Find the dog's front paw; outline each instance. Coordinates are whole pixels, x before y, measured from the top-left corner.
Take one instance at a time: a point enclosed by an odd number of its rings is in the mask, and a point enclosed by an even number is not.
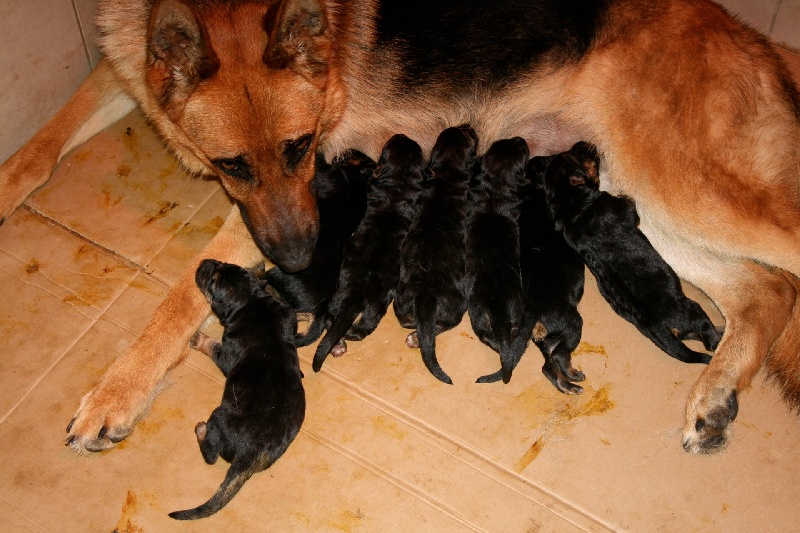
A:
[[[683,448],[690,453],[714,453],[722,449],[726,443],[729,435],[729,427],[738,414],[738,399],[736,390],[717,390],[696,402],[690,400],[686,410],[686,423],[683,433]]]
[[[111,448],[132,433],[135,424],[148,412],[154,393],[154,387],[147,386],[142,380],[112,367],[96,386],[82,398],[80,405],[74,417],[67,427],[67,436],[65,444],[81,454],[88,452],[97,452]]]

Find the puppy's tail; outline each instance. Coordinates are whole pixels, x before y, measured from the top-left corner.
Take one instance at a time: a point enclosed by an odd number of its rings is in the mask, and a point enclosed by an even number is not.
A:
[[[491,374],[485,375],[477,379],[475,383],[493,383],[503,379],[504,383],[508,383],[512,373],[524,354],[531,339],[536,321],[531,313],[526,313],[521,323],[516,336],[510,344],[510,351],[511,355],[507,364],[504,364],[504,358],[501,350],[501,369]]]
[[[423,362],[432,375],[441,381],[447,384],[453,384],[452,379],[444,371],[441,367],[435,354],[436,300],[431,294],[418,294],[415,300],[415,304],[417,320],[417,335]]]
[[[225,478],[216,492],[207,502],[193,509],[186,510],[169,513],[170,517],[177,520],[191,520],[203,518],[213,515],[229,503],[242,487],[244,484],[254,473],[263,469],[253,465],[244,469],[232,464],[227,473]]]
[[[792,284],[796,292],[796,298],[792,312],[782,333],[771,347],[764,363],[768,376],[782,389],[782,396],[792,410],[800,412],[800,279],[787,272],[783,272],[784,277]]]
[[[325,328],[325,324],[324,313],[319,315],[315,314],[313,319],[306,332],[302,335],[298,334],[295,337],[295,343],[297,347],[302,347],[310,345],[320,337]]]
[[[319,372],[326,358],[333,348],[343,337],[355,320],[360,311],[360,304],[346,299],[340,311],[333,321],[326,334],[317,347],[312,364],[312,368],[315,372]]]

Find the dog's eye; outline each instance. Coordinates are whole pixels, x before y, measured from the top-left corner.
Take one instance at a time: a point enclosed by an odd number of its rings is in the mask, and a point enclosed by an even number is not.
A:
[[[211,161],[219,170],[232,177],[250,182],[253,179],[251,169],[244,157],[240,155],[235,158],[229,159],[218,159]]]
[[[292,173],[308,153],[313,141],[313,134],[309,133],[300,137],[297,139],[284,141],[283,146],[283,155],[288,171]]]

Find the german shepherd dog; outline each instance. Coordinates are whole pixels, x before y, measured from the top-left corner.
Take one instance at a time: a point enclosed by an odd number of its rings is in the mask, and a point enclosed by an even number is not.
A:
[[[443,128],[470,122],[484,146],[504,137],[523,136],[535,156],[561,153],[582,139],[597,146],[607,164],[602,189],[632,197],[640,211],[642,232],[679,275],[708,294],[726,318],[726,331],[713,359],[690,391],[685,411],[682,444],[691,452],[712,452],[737,413],[728,399],[746,387],[763,364],[793,408],[800,407],[800,307],[796,305],[800,254],[800,98],[787,69],[764,36],[744,26],[711,0],[443,0],[432,2],[398,0],[100,0],[98,24],[105,58],[61,111],[0,168],[0,220],[9,215],[48,175],[64,154],[138,105],[185,167],[194,173],[217,176],[236,204],[228,220],[201,255],[248,266],[268,258],[289,272],[309,265],[320,223],[311,186],[316,151],[330,158],[352,146],[375,159],[387,138],[401,131],[429,150]],[[182,361],[190,337],[209,314],[209,306],[193,283],[193,267],[176,283],[137,340],[81,400],[66,440],[77,451],[102,451],[129,434],[143,416],[167,370]]]
[[[468,196],[478,140],[473,129],[468,126],[447,128],[440,134],[432,151],[428,167],[429,173],[420,200],[419,211],[402,245],[400,275],[394,302],[395,314],[403,327],[417,330],[409,335],[406,342],[409,347],[420,348],[422,359],[426,367],[436,378],[445,383],[452,384],[452,380],[438,363],[435,352],[435,336],[460,324],[467,309],[465,290],[465,227],[468,209]]]
[[[328,355],[333,351],[334,356],[340,356],[347,350],[341,339],[361,340],[373,332],[385,314],[394,297],[399,279],[401,246],[417,213],[418,201],[426,170],[425,161],[419,144],[402,134],[391,136],[382,151],[371,187],[368,192],[366,213],[346,246],[337,286],[328,309],[327,332],[317,347],[312,365],[313,371],[318,372]]]
[[[359,152],[352,150],[329,165],[321,157],[317,162],[316,174],[312,183],[320,218],[319,234],[310,266],[302,271],[290,273],[276,266],[268,270],[264,278],[268,284],[277,290],[281,297],[296,313],[311,313],[312,319],[305,334],[298,334],[296,340],[297,347],[306,346],[317,340],[324,330],[326,314],[329,302],[336,289],[345,247],[366,211],[368,183],[375,169],[375,162]]]
[[[524,304],[524,309],[517,336],[512,343],[512,370],[522,357],[531,339],[544,356],[543,374],[560,392],[579,395],[584,389],[573,382],[585,380],[584,374],[571,366],[572,353],[578,345],[582,334],[583,321],[577,307],[584,293],[585,268],[583,260],[565,241],[560,231],[556,230],[546,197],[545,174],[552,157],[534,157],[527,163],[526,182],[521,191],[522,202],[519,215],[520,249],[520,266]],[[478,379],[479,383],[495,382],[501,378],[502,370]]]
[[[614,196],[599,189],[598,171],[600,162],[594,147],[584,142],[579,142],[569,151],[554,157],[546,172],[547,197],[556,228],[563,233],[564,239],[584,260],[596,279],[599,291],[616,313],[634,325],[668,355],[687,363],[709,363],[712,356],[689,349],[681,340],[686,339],[701,340],[707,350],[714,350],[722,337],[698,303],[685,296],[678,277],[639,230],[639,219],[635,205],[629,198]]]
[[[469,192],[470,210],[466,225],[465,250],[466,291],[468,312],[473,330],[479,339],[499,354],[501,363],[501,375],[504,383],[509,383],[515,359],[512,350],[512,344],[518,332],[524,307],[520,266],[519,217],[529,149],[523,138],[515,137],[494,142],[477,163]]]
[[[183,520],[203,518],[216,513],[230,501],[253,474],[268,468],[283,455],[299,431],[304,420],[306,403],[299,360],[294,341],[297,325],[295,315],[289,307],[263,290],[255,275],[240,266],[204,259],[196,273],[196,282],[225,329],[221,342],[198,332],[191,339],[192,346],[209,355],[226,377],[226,382],[221,405],[213,411],[208,421],[198,423],[195,431],[202,454],[207,464],[214,464],[220,456],[231,464],[223,482],[212,498],[197,508],[169,513],[172,518]]]

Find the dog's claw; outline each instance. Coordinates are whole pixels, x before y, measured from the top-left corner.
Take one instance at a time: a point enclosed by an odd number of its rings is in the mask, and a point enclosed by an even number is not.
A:
[[[729,426],[738,415],[738,400],[737,393],[733,389],[726,398],[724,405],[719,405],[711,409],[703,416],[698,416],[695,420],[692,430],[683,440],[683,448],[690,453],[698,453],[707,454],[716,452],[725,446],[727,439],[727,431]]]
[[[97,437],[98,440],[102,440],[106,435],[108,431],[108,428],[105,426],[103,426],[100,430]]]
[[[64,441],[65,446],[72,446],[74,443],[76,439],[77,438],[73,435],[71,435],[66,438],[65,443]]]
[[[70,433],[74,424],[75,420],[75,418],[72,418],[67,427],[66,430],[67,433]]]

